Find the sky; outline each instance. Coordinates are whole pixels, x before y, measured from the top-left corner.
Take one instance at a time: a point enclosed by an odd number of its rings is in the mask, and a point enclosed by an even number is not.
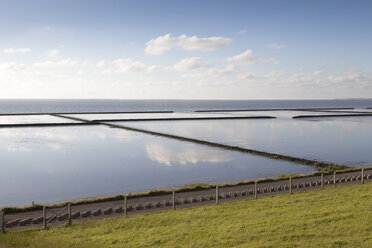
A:
[[[372,1],[350,0],[273,1],[265,0],[224,1],[140,0],[72,0],[0,0],[0,99],[17,98],[69,99],[271,99],[311,99],[372,98]]]

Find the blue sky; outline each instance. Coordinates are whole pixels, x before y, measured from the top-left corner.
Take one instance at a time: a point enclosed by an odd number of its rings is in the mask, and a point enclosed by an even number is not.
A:
[[[85,1],[81,0],[69,1],[25,1],[0,1],[0,98],[98,98],[149,99],[318,99],[372,96],[372,48],[372,1],[364,1],[175,1]]]

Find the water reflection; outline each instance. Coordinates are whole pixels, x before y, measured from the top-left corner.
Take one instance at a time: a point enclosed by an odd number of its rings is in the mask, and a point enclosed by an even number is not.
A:
[[[316,168],[282,161],[278,161],[246,154],[229,151],[148,135],[102,126],[85,126],[81,127],[35,128],[0,129],[0,155],[2,159],[0,167],[0,206],[11,205],[28,204],[32,201],[41,202],[52,202],[111,194],[138,192],[159,188],[178,187],[188,184],[201,182],[214,183],[219,183],[266,177],[275,177],[281,174],[298,173],[312,173]]]
[[[176,112],[172,113],[152,113],[130,114],[76,114],[66,115],[68,116],[75,117],[87,120],[92,120],[113,119],[146,119],[151,118],[155,119],[168,118],[186,118],[209,117],[225,117],[229,114],[221,113],[189,113]],[[247,113],[246,116],[256,116],[254,112],[250,112],[252,113]]]
[[[53,116],[47,115],[24,115],[22,116],[0,116],[0,124],[19,124],[40,123],[74,123],[79,121],[69,120]]]
[[[227,115],[238,116],[247,116],[251,115],[262,116],[271,116],[279,118],[292,118],[293,116],[302,115],[317,114],[321,115],[326,113],[322,113],[303,111],[285,111],[279,110],[277,111],[242,111],[222,112]]]
[[[372,117],[347,117],[343,118],[314,118],[307,120],[285,119],[255,120],[218,120],[198,121],[164,122],[160,123],[156,122],[146,123],[125,123],[124,125],[173,134],[193,138],[201,139],[210,141],[253,149],[299,157],[343,164],[351,166],[358,166],[372,164],[372,155],[369,150],[370,142],[372,139]]]
[[[152,160],[156,161],[161,164],[169,166],[180,164],[183,165],[192,164],[196,164],[202,162],[214,163],[227,162],[233,159],[231,154],[220,150],[209,150],[199,149],[192,145],[184,145],[184,147],[178,147],[178,148],[167,146],[160,144],[150,144],[146,146],[146,152],[148,157]]]

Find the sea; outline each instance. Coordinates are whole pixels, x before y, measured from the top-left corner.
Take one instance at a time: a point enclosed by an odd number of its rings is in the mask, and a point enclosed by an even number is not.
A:
[[[196,110],[237,109],[276,109],[311,108],[355,108],[362,109],[368,107],[372,107],[372,99],[356,99],[322,100],[95,100],[66,100],[52,100],[28,99],[24,100],[18,99],[12,100],[0,100],[0,113],[26,113],[35,112],[39,113],[62,112],[91,112],[130,111],[165,111],[188,112]]]

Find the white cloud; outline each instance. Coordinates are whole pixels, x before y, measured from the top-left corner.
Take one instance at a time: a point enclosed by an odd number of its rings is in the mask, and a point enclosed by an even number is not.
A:
[[[154,71],[158,68],[156,66],[152,65],[153,66],[148,66],[138,61],[132,61],[131,59],[125,58],[127,59],[118,59],[114,61],[114,63],[116,67],[118,72],[123,72],[127,73],[136,72],[142,72],[149,73]]]
[[[12,152],[31,152],[32,150],[32,148],[23,146],[14,146],[8,145],[7,150],[7,151]]]
[[[272,43],[273,44],[268,44],[267,47],[273,49],[278,49],[276,50],[284,48],[286,46],[284,44],[280,44]]]
[[[224,67],[203,67],[198,70],[198,73],[181,75],[184,78],[195,78],[214,77],[218,77],[232,75],[240,71],[240,68],[234,64],[229,64]]]
[[[252,54],[252,50],[247,50],[243,53],[232,57],[227,58],[228,63],[229,62],[233,62],[242,63],[249,65],[256,64],[258,61],[259,60],[258,56]]]
[[[77,62],[69,58],[67,59],[65,59],[57,61],[49,61],[38,62],[33,64],[34,67],[69,67],[77,65]]]
[[[105,65],[105,61],[103,60],[100,61],[96,63],[96,67],[103,67]]]
[[[288,76],[290,74],[287,72],[282,70],[280,71],[272,71],[268,73],[263,75],[263,77],[269,79],[269,81],[277,81],[284,77]]]
[[[9,54],[22,53],[26,53],[31,51],[31,49],[29,48],[7,48],[3,50],[3,52]]]
[[[201,67],[203,63],[203,59],[200,57],[194,57],[190,58],[187,58],[183,59],[174,65],[173,68],[180,71],[195,70],[201,68]]]
[[[257,77],[256,74],[257,73],[251,72],[249,73],[239,74],[238,77],[240,79],[253,79]]]
[[[281,82],[281,83],[283,86],[287,84],[290,85],[294,85],[303,87],[306,86],[312,86],[316,84],[321,84],[322,80],[322,78],[318,77],[321,75],[315,75],[312,73],[288,73],[288,77],[285,79],[283,80],[287,82]]]
[[[311,72],[306,72],[294,73],[283,71],[273,71],[264,75],[263,74],[263,78],[268,80],[267,83],[274,83],[270,86],[276,86],[282,88],[304,88],[302,89],[309,88],[314,89],[314,85],[318,91],[319,89],[330,88],[335,91],[348,88],[353,89],[369,87],[372,80],[372,73],[356,69],[353,69],[336,75],[326,76],[324,72],[320,70],[315,71]]]
[[[247,30],[241,30],[237,33],[242,34],[247,33]]]
[[[61,51],[54,49],[56,50],[52,50],[48,51],[47,56],[51,58],[53,58],[57,56],[60,52]]]
[[[371,85],[372,79],[372,73],[358,69],[352,69],[342,73],[341,75],[332,75],[327,78],[329,83],[335,83],[339,85],[342,84],[347,85],[351,85],[355,87],[363,87]]]
[[[3,70],[8,70],[12,72],[16,72],[23,71],[27,69],[27,66],[24,64],[19,63],[15,62],[8,62],[4,63],[1,63],[0,65],[0,69]]]
[[[147,42],[147,46],[145,49],[145,53],[150,54],[161,54],[173,48],[178,47],[185,50],[190,50],[211,51],[220,48],[232,43],[233,41],[232,39],[221,37],[214,37],[200,38],[196,36],[189,37],[184,34],[177,37],[172,37],[170,33],[163,36],[160,36]]]
[[[215,76],[230,75],[235,73],[240,70],[239,69],[236,65],[232,64],[229,64],[222,68],[211,68],[206,71],[206,73],[210,76]]]
[[[269,62],[273,64],[279,64],[280,62],[280,61],[273,57],[272,57],[268,59]]]

